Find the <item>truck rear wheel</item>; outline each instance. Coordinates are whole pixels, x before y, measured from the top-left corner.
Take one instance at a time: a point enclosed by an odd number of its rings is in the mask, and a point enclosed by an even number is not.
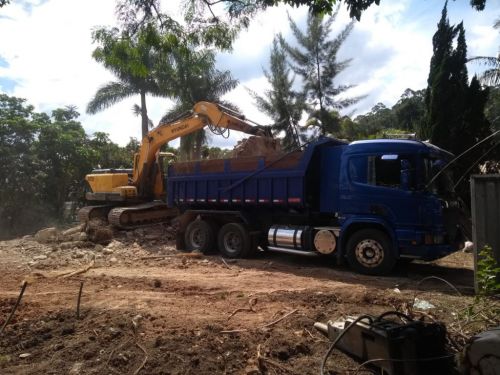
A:
[[[216,236],[216,232],[212,224],[204,220],[194,220],[187,226],[185,234],[185,242],[187,251],[192,251],[196,250],[201,252],[204,254],[209,254],[215,250],[216,242],[215,240]]]
[[[218,235],[218,244],[221,254],[229,258],[244,258],[249,256],[252,250],[253,242],[246,228],[242,224],[236,223],[228,223],[221,228]]]
[[[392,248],[391,242],[388,236],[382,231],[375,229],[363,229],[352,234],[347,243],[347,260],[351,268],[362,274],[373,275],[384,275],[389,273],[395,265],[396,261]]]

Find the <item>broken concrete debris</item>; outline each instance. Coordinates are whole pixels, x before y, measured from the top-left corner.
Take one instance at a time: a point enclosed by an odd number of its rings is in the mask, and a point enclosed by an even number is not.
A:
[[[46,228],[39,231],[35,234],[35,239],[39,242],[43,243],[54,242],[58,241],[59,235],[59,231],[54,227],[49,227],[51,228]]]

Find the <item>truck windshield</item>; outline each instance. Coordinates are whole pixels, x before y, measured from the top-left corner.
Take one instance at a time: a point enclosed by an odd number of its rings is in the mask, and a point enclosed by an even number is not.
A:
[[[452,169],[447,169],[440,173],[438,177],[429,185],[429,183],[434,177],[437,174],[446,166],[447,162],[443,160],[431,158],[424,158],[424,176],[425,186],[427,186],[427,190],[431,192],[441,196],[445,196],[450,195],[454,193],[454,189],[453,176]]]

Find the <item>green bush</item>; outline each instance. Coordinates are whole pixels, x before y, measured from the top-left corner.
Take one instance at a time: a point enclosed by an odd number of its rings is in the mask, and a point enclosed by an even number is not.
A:
[[[490,246],[486,246],[478,253],[477,272],[477,278],[479,293],[481,295],[491,295],[495,294],[500,293],[500,267],[494,257],[493,251]]]

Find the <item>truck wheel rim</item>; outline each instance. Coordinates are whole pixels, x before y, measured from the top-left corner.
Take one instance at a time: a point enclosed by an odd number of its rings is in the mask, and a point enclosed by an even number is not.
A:
[[[238,253],[241,247],[241,238],[238,234],[231,232],[225,234],[223,239],[224,241],[224,246],[226,250],[230,253]]]
[[[379,266],[382,262],[384,258],[384,250],[382,246],[379,242],[370,239],[366,239],[359,242],[355,250],[356,258],[361,265],[365,267],[371,268]]]
[[[203,231],[199,229],[194,229],[196,230],[191,231],[190,236],[190,241],[192,246],[197,249],[201,248],[203,246],[205,239],[205,237]]]

